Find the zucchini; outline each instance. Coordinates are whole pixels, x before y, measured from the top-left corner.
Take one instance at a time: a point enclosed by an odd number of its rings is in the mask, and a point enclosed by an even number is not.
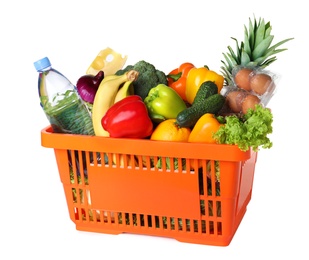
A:
[[[193,102],[192,105],[193,105],[202,101],[203,102],[210,96],[218,93],[218,88],[216,84],[212,81],[204,81],[200,86],[197,92]]]
[[[225,97],[223,95],[219,94],[215,94],[210,96],[204,101],[203,101],[196,103],[190,107],[187,108],[179,113],[176,118],[176,123],[181,127],[193,127],[198,120],[201,116],[207,113],[216,114],[221,110],[224,105],[225,101]]]

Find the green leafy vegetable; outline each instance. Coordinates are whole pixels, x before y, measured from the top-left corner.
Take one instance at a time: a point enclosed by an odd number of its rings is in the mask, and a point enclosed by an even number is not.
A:
[[[125,73],[125,72],[133,69],[139,72],[139,74],[137,78],[133,83],[134,91],[135,94],[140,96],[144,100],[147,96],[150,90],[160,84],[164,84],[167,85],[167,78],[164,72],[155,67],[154,65],[144,60],[139,61],[133,65],[128,65],[123,69],[119,70],[114,74],[119,75],[121,75]]]
[[[272,143],[268,137],[268,134],[272,133],[272,128],[273,116],[271,112],[268,108],[265,108],[260,105],[256,105],[255,110],[251,109],[242,117],[239,117],[235,115],[229,115],[224,118],[225,122],[220,128],[214,135],[213,137],[218,143],[222,144],[226,144],[237,145],[242,151],[246,151],[250,149],[250,147],[256,152],[260,147],[265,148],[272,148]]]
[[[156,165],[157,168],[161,169],[163,168],[163,164],[162,157],[159,157]],[[171,168],[171,162],[170,158],[165,158],[165,160],[166,166],[165,166],[167,170],[170,170]],[[179,166],[180,160],[179,162],[178,158],[174,158],[173,160],[174,164],[174,169],[177,170]],[[181,159],[180,158],[182,167],[185,171],[186,167],[186,160],[184,159]]]

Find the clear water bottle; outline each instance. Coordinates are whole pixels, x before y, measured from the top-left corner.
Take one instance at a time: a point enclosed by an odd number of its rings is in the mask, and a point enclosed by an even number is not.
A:
[[[41,105],[52,127],[54,132],[59,133],[79,134],[86,135],[94,135],[93,125],[92,123],[91,114],[86,105],[79,95],[75,86],[62,74],[51,66],[50,60],[46,57],[35,62],[34,65],[39,74],[38,79],[38,88]]]

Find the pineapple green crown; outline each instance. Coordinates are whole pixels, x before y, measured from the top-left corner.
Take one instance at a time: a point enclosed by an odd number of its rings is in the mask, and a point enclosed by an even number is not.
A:
[[[265,68],[276,60],[276,56],[273,55],[288,49],[276,49],[280,46],[286,42],[294,38],[289,38],[279,42],[276,44],[271,46],[274,36],[270,34],[272,28],[269,22],[265,23],[264,19],[260,18],[258,22],[254,17],[253,24],[249,17],[249,29],[245,26],[244,36],[244,40],[239,44],[238,40],[232,37],[231,38],[236,41],[236,53],[229,45],[228,48],[229,52],[223,54],[225,61],[220,61],[224,64],[221,67],[222,73],[225,78],[226,84],[228,85],[232,83],[232,72],[233,68],[237,66],[252,67],[256,67]]]

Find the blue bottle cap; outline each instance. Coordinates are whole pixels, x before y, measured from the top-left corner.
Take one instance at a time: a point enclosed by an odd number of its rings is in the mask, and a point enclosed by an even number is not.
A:
[[[46,68],[50,67],[51,65],[50,61],[49,61],[48,57],[45,57],[41,59],[35,62],[34,61],[34,65],[37,71],[41,71],[45,69]]]

